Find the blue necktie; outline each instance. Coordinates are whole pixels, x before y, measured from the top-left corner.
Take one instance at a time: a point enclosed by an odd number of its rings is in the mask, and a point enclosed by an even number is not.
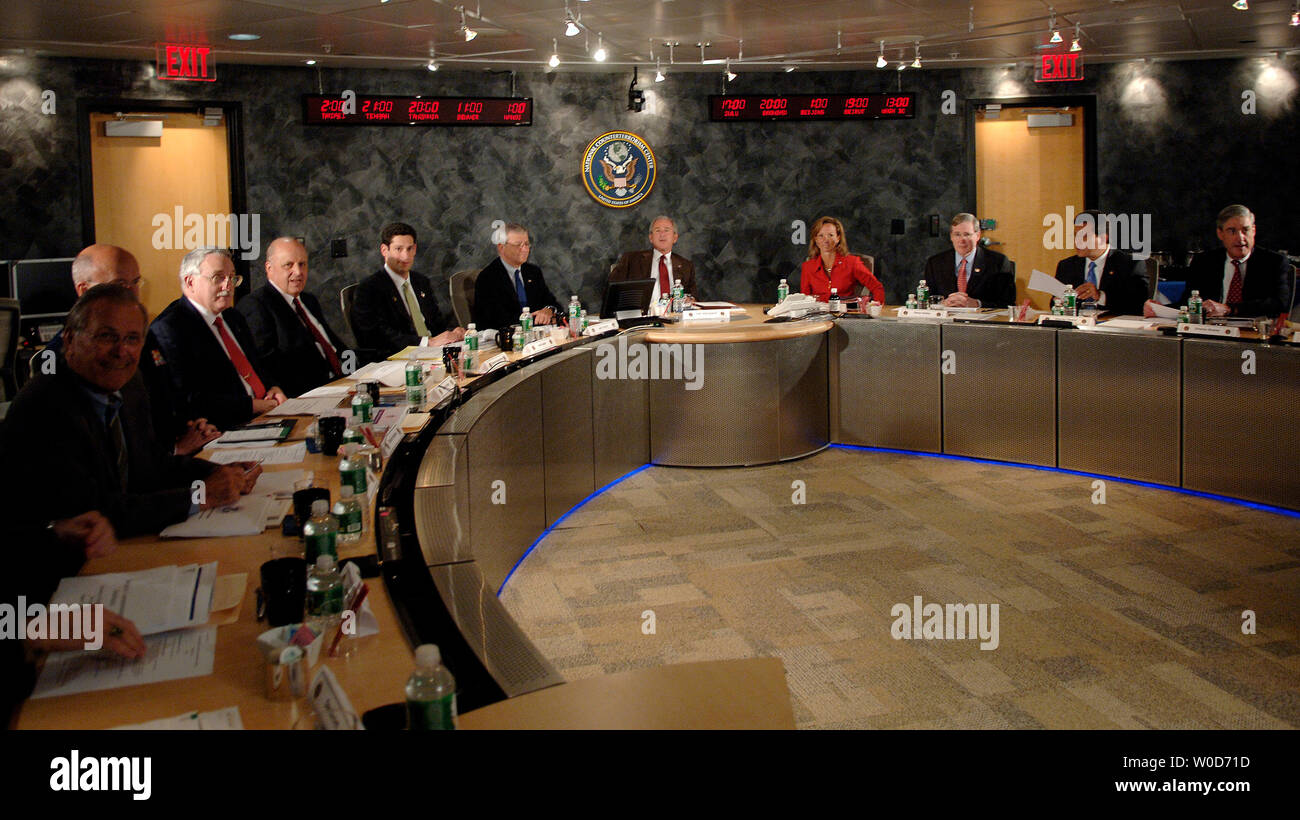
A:
[[[1095,287],[1097,285],[1096,270],[1096,265],[1095,260],[1090,260],[1087,273],[1087,282]]]
[[[527,305],[527,298],[525,289],[520,270],[515,270],[515,284],[517,296],[521,308]]]

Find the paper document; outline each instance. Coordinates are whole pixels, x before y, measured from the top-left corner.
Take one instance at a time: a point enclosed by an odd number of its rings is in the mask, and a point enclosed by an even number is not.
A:
[[[272,505],[282,504],[271,496],[257,495],[245,495],[231,506],[200,511],[183,522],[166,527],[159,534],[164,537],[220,537],[261,534],[265,529]]]
[[[315,415],[328,414],[332,411],[339,409],[340,399],[337,395],[318,398],[291,398],[269,412],[268,416],[309,415]]]
[[[222,444],[248,442],[279,442],[292,430],[292,422],[277,422],[275,423],[231,430],[225,432],[213,443]]]
[[[352,389],[350,385],[346,384],[326,384],[306,392],[299,396],[300,399],[311,399],[327,397],[341,397],[347,395]]]
[[[738,307],[736,304],[724,301],[705,302],[701,301],[695,302],[695,306],[701,309],[733,309]]]
[[[313,479],[314,473],[306,470],[279,470],[275,471],[265,471],[259,476],[253,490],[260,495],[268,495],[285,498],[291,498],[297,482]]]
[[[212,453],[209,460],[216,463],[228,463],[246,461],[255,461],[264,465],[287,464],[299,464],[306,458],[306,442],[299,441],[295,443],[281,446],[272,446],[229,448],[222,449]]]
[[[128,659],[102,652],[57,652],[49,655],[31,698],[51,697],[209,675],[213,672],[217,627],[202,627],[195,629],[179,630],[145,637],[146,655],[140,659]]]
[[[1149,299],[1144,305],[1150,307],[1154,313],[1156,318],[1169,319],[1177,319],[1181,313],[1178,308],[1160,304]]]
[[[1065,292],[1066,285],[1055,278],[1055,277],[1034,269],[1031,274],[1027,287],[1030,290],[1048,293],[1054,297],[1063,296]]]
[[[69,604],[100,604],[132,621],[143,636],[206,624],[212,603],[218,563],[212,562],[204,565],[168,566],[134,572],[71,577],[62,579],[52,598],[52,603]]]
[[[179,730],[243,730],[243,726],[238,707],[232,706],[223,709],[201,713],[195,712],[134,724],[112,727],[116,730],[149,730],[153,731],[164,730],[170,731]]]
[[[364,366],[353,373],[350,378],[357,381],[366,380],[374,380],[379,381],[381,385],[389,387],[401,387],[405,385],[405,374],[406,360],[398,361],[375,362]]]

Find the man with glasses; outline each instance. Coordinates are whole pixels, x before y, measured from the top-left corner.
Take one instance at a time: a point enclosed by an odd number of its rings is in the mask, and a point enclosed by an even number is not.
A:
[[[170,455],[169,448],[155,439],[147,393],[133,382],[146,333],[146,310],[126,287],[104,284],[88,290],[66,318],[64,355],[54,372],[40,374],[22,389],[0,430],[0,462],[9,466],[0,473],[0,512],[11,529],[38,527],[91,510],[101,510],[121,536],[155,533],[201,509],[228,504],[251,489],[261,471],[253,464],[220,466],[200,459]],[[203,501],[196,503],[192,481],[204,481]]]
[[[558,301],[547,285],[540,268],[528,262],[531,249],[531,241],[527,229],[517,223],[508,223],[494,233],[493,239],[499,256],[481,271],[475,283],[474,319],[478,329],[508,329],[518,322],[524,306],[529,307],[536,325],[552,324],[559,309]]]
[[[359,346],[367,359],[384,359],[410,346],[424,345],[438,347],[462,340],[464,329],[448,327],[440,312],[429,278],[411,270],[417,250],[415,229],[406,223],[395,222],[384,226],[381,232],[380,252],[384,260],[384,266],[357,286],[350,321]]]
[[[151,325],[150,334],[169,367],[177,397],[191,417],[205,417],[222,430],[233,429],[281,404],[286,398],[284,391],[268,382],[246,323],[240,312],[228,310],[234,303],[234,290],[242,281],[227,250],[201,247],[186,254],[180,265],[182,296],[170,304]]]
[[[927,260],[923,276],[932,294],[944,297],[943,305],[950,307],[980,307],[1003,308],[1016,303],[1016,288],[1015,265],[1004,254],[984,248],[980,242],[981,231],[978,219],[970,213],[958,213],[950,222],[950,238],[952,250],[938,253]]]

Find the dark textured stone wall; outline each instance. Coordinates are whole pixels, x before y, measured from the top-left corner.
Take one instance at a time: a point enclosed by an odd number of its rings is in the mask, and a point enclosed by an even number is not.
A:
[[[806,253],[791,244],[792,221],[832,214],[844,220],[852,249],[882,257],[890,299],[899,301],[928,256],[947,245],[927,235],[925,217],[972,208],[974,194],[966,179],[966,99],[1063,93],[1096,95],[1100,206],[1111,212],[1152,213],[1157,250],[1178,251],[1214,243],[1212,216],[1224,203],[1245,202],[1258,213],[1261,245],[1300,251],[1295,183],[1300,177],[1294,62],[1247,60],[1089,66],[1087,81],[1036,87],[1027,69],[746,74],[733,87],[735,93],[906,90],[919,94],[917,117],[911,121],[801,124],[714,124],[707,120],[706,96],[719,91],[719,75],[676,73],[651,89],[646,112],[626,111],[627,74],[520,74],[514,91],[536,101],[535,125],[528,128],[308,128],[300,125],[300,94],[319,90],[316,70],[221,65],[216,84],[186,85],[153,81],[145,63],[0,57],[0,258],[66,256],[83,246],[76,110],[77,98],[234,100],[243,104],[248,211],[261,214],[262,245],[278,234],[305,235],[311,252],[312,284],[339,327],[336,291],[378,268],[378,228],[391,218],[411,222],[421,234],[418,267],[443,287],[452,271],[481,267],[491,259],[490,224],[495,219],[521,221],[533,230],[533,256],[562,300],[576,291],[587,304],[598,302],[608,266],[622,250],[646,246],[647,222],[661,211],[677,217],[682,234],[678,249],[698,263],[702,296],[742,301],[772,299],[778,277],[792,276]],[[660,165],[655,190],[635,208],[607,209],[587,196],[580,179],[580,160],[589,140],[614,128],[631,130],[649,141]],[[326,70],[318,75],[325,92],[510,95],[510,75],[486,72]],[[329,239],[346,237],[350,256],[329,259]],[[946,88],[957,92],[957,114],[941,113],[941,95]],[[39,113],[44,88],[57,93],[56,115]],[[1242,114],[1242,94],[1255,91],[1257,114]],[[905,219],[906,235],[890,236],[890,219]]]

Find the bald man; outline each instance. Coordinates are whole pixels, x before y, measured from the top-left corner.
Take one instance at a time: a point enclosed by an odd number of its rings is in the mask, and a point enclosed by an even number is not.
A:
[[[203,418],[186,420],[178,417],[170,376],[165,361],[150,339],[142,354],[138,373],[130,387],[147,391],[154,421],[160,440],[173,442],[175,455],[194,455],[207,443],[220,436],[220,431]],[[132,253],[120,247],[106,244],[95,244],[83,249],[73,260],[71,271],[75,291],[79,298],[95,285],[116,284],[126,287],[138,300],[143,280],[138,261]],[[63,340],[61,331],[45,346],[58,356],[62,351]],[[33,369],[38,370],[42,359],[34,358]]]
[[[280,237],[267,246],[265,266],[268,282],[239,302],[236,308],[245,318],[252,335],[255,350],[272,381],[280,385],[288,396],[297,396],[343,375],[344,344],[326,321],[319,300],[306,290],[308,282],[308,254],[306,248],[294,238]]]

